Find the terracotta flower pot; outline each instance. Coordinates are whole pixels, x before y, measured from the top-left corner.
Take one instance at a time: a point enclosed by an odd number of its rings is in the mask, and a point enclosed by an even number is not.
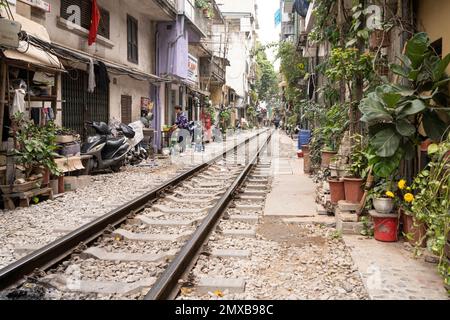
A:
[[[356,204],[356,203],[360,203],[362,198],[364,194],[363,184],[364,180],[360,178],[346,177],[344,178],[345,196],[345,200],[348,202]]]
[[[402,210],[403,233],[410,236],[407,238],[408,242],[415,246],[426,247],[426,234],[427,230],[426,225],[422,222],[418,222],[411,214],[407,214]]]
[[[345,199],[345,195],[344,180],[341,178],[331,177],[327,179],[330,186],[331,202],[332,204],[336,204],[340,201]]]
[[[328,168],[330,164],[331,160],[331,158],[335,156],[338,153],[335,151],[322,151],[322,161],[321,166],[324,168]]]
[[[309,145],[303,145],[302,144],[301,149],[304,153],[307,152],[309,153],[310,149]]]
[[[304,163],[304,169],[303,169],[305,174],[310,174],[311,170],[310,152],[309,147],[308,145],[303,145],[302,147]]]

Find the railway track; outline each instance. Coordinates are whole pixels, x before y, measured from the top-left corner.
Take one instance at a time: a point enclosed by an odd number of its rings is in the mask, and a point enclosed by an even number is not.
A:
[[[41,299],[171,299],[175,298],[208,239],[209,235],[213,232],[233,197],[255,167],[271,136],[270,131],[264,131],[227,151],[212,161],[195,167],[154,190],[119,208],[16,262],[0,271],[0,288],[5,294],[6,298]],[[263,193],[264,181],[259,180],[258,174],[245,183],[254,185],[253,194]]]

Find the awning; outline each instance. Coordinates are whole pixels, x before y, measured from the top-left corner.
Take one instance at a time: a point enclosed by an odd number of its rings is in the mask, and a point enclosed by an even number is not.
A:
[[[4,56],[8,59],[30,63],[36,66],[48,69],[53,69],[63,71],[64,67],[56,56],[40,49],[25,41],[20,41],[19,47],[17,50],[11,49],[3,51]],[[18,14],[14,14],[14,19],[22,24],[22,30],[29,34],[46,42],[50,42],[50,37],[45,27],[40,24],[26,18]]]
[[[190,90],[201,94],[205,96],[210,96],[210,92],[202,90],[199,88],[185,81],[182,81]]]

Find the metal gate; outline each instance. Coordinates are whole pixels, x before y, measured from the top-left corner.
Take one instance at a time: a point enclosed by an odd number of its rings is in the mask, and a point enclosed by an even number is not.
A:
[[[66,74],[62,74],[62,100],[64,101],[62,105],[62,122],[64,127],[75,131],[79,133],[84,141],[92,132],[85,127],[85,122],[90,121],[104,122],[109,123],[109,89],[107,85],[105,89],[97,87],[93,93],[88,93],[88,74],[84,71],[76,69],[72,69]]]

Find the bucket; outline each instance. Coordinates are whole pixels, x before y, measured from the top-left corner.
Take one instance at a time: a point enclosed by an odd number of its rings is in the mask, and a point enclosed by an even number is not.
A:
[[[374,236],[376,240],[386,242],[396,242],[398,239],[398,217],[373,217],[374,225]]]
[[[307,145],[310,143],[311,137],[311,131],[309,130],[300,130],[299,134],[298,135],[298,149],[302,149],[302,145]]]

